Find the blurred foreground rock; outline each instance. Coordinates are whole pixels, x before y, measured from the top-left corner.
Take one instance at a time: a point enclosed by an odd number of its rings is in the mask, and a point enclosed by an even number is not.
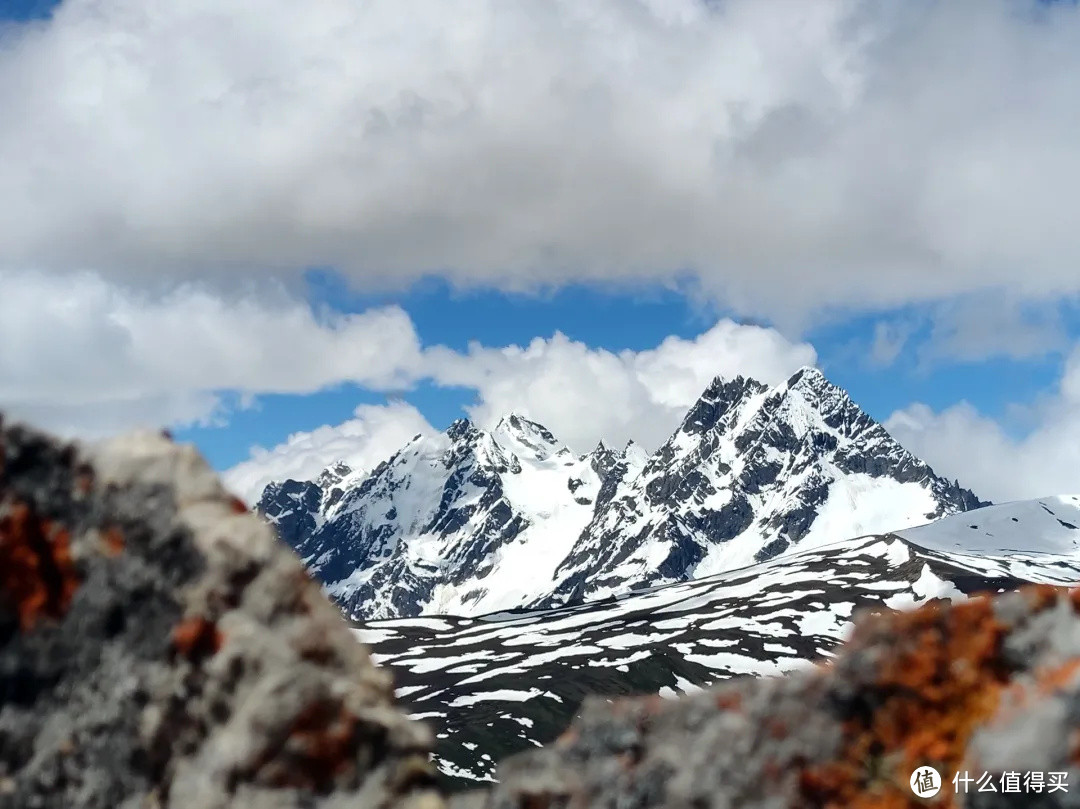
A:
[[[229,497],[196,453],[157,436],[134,436],[95,450],[75,450],[19,427],[0,430],[0,807],[265,809],[443,809],[427,759],[431,737],[394,707],[389,676],[378,670],[297,560],[244,505]],[[590,700],[574,726],[553,746],[508,760],[493,790],[454,797],[453,809],[699,809],[811,807],[1080,807],[1080,593],[1034,588],[996,598],[930,604],[917,611],[866,618],[830,665],[775,679],[732,681],[708,692],[680,699]],[[946,782],[932,799],[917,798],[908,784],[913,770],[935,767]],[[957,795],[950,780],[964,770],[973,780]],[[981,791],[973,779],[989,772],[996,791]],[[1042,773],[1044,788],[1036,792],[1024,776]],[[1010,772],[1019,778],[1016,792],[1004,791]]]
[[[133,809],[145,807],[400,807],[440,809],[426,755],[432,741],[422,725],[408,721],[393,705],[390,677],[376,668],[295,556],[274,538],[270,528],[227,494],[196,452],[155,435],[133,436],[94,450],[75,450],[22,428],[0,428],[0,807]]]
[[[739,679],[704,693],[675,700],[655,698],[587,702],[579,720],[553,747],[511,758],[499,769],[500,783],[486,798],[473,795],[459,799],[459,806],[486,806],[491,809],[564,807],[694,807],[698,809],[765,807],[1051,807],[1080,806],[1080,592],[1036,587],[992,599],[980,597],[959,604],[933,603],[913,612],[868,617],[859,622],[851,640],[830,665],[775,679]],[[916,798],[909,781],[914,770],[930,765],[943,776],[940,793],[929,799]],[[1040,773],[1046,786],[1039,792],[1026,784],[1028,772]],[[988,772],[996,792],[984,791],[973,780]],[[966,771],[973,781],[954,790],[952,775]],[[1018,791],[1003,791],[1013,780],[1001,781],[1008,772],[1017,774]],[[1049,791],[1050,780],[1065,781],[1068,789]]]

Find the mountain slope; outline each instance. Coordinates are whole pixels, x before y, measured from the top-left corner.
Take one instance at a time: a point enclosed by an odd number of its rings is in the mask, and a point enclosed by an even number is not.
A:
[[[817,370],[805,367],[774,389],[743,377],[711,384],[670,439],[651,456],[638,476],[623,478],[609,498],[598,504],[594,517],[557,573],[560,581],[553,594],[538,605],[552,606],[625,592],[630,588],[684,581],[766,560],[797,546],[805,548],[847,537],[904,528],[983,505],[973,493],[935,475],[931,468],[901,447],[889,434]]]
[[[435,614],[475,615],[522,606],[554,607],[713,574],[846,537],[901,529],[982,505],[973,493],[943,479],[896,443],[883,428],[815,370],[806,367],[774,389],[744,377],[712,382],[668,441],[650,456],[632,444],[620,453],[601,445],[585,456],[575,456],[544,427],[516,414],[506,417],[488,432],[461,420],[439,436],[418,436],[368,475],[337,464],[311,482],[288,481],[269,485],[258,505],[351,617],[370,619]]]
[[[550,611],[541,610],[476,618],[425,617],[357,625],[357,635],[372,648],[379,662],[393,669],[399,699],[414,717],[430,722],[440,739],[435,762],[456,789],[493,777],[495,762],[512,752],[550,742],[565,729],[585,694],[680,693],[738,674],[770,675],[826,657],[843,637],[855,610],[901,608],[935,597],[957,598],[975,592],[1011,589],[1025,583],[1074,584],[1080,581],[1080,528],[1080,496],[1001,505],[947,518],[933,525],[793,552],[746,568],[687,583],[665,586],[602,602]],[[1020,547],[1026,551],[1003,553],[1003,549]]]
[[[593,514],[593,504],[607,479],[636,470],[641,456],[634,448],[618,453],[601,445],[584,457],[576,457],[542,426],[512,414],[487,432],[462,419],[438,436],[418,436],[367,476],[356,477],[346,466],[332,467],[313,483],[291,481],[266,487],[258,509],[277,525],[279,531],[350,616],[376,618],[436,612],[471,614],[515,607],[546,595],[551,589],[555,568]]]

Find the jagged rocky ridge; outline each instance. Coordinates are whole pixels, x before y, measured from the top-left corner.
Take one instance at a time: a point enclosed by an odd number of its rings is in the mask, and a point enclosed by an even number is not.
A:
[[[805,368],[774,389],[746,377],[712,382],[669,440],[650,456],[633,444],[618,452],[601,445],[585,456],[575,456],[542,426],[519,415],[508,416],[489,432],[462,420],[438,436],[419,436],[368,475],[336,464],[314,481],[287,481],[268,485],[258,505],[351,617],[369,619],[435,614],[475,615],[524,606],[558,606],[735,569],[788,551],[858,535],[908,527],[983,505],[973,493],[934,474],[815,369]]]
[[[756,565],[683,584],[663,586],[613,600],[564,609],[478,618],[425,617],[359,624],[358,635],[372,648],[378,662],[394,670],[399,697],[412,715],[432,724],[437,734],[436,762],[451,788],[458,789],[495,778],[495,764],[507,755],[552,742],[572,720],[586,695],[676,694],[690,692],[738,675],[777,675],[832,656],[859,610],[901,609],[936,598],[961,598],[975,592],[1000,592],[1031,583],[1063,585],[1080,582],[1080,497],[1063,497],[993,506],[906,531],[857,539],[784,555]]]
[[[343,465],[336,465],[311,482],[288,481],[266,487],[259,507],[348,614],[372,618],[419,614],[425,612],[472,614],[516,607],[548,595],[557,565],[590,518],[602,484],[639,467],[644,455],[633,444],[618,452],[601,445],[583,457],[575,456],[541,425],[511,414],[488,432],[462,419],[441,435],[418,436],[368,475],[356,474]]]

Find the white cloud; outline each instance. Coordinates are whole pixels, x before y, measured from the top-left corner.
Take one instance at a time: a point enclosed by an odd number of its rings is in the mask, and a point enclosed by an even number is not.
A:
[[[289,479],[302,480],[314,479],[325,467],[341,459],[356,471],[369,470],[388,458],[417,433],[431,433],[434,429],[414,407],[406,403],[393,402],[388,405],[362,405],[356,408],[353,418],[335,426],[322,426],[312,431],[292,433],[284,442],[268,450],[262,447],[253,447],[249,458],[228,470],[223,476],[226,485],[250,504],[254,504],[267,484],[272,481]]]
[[[940,473],[957,479],[983,497],[999,501],[1080,492],[1080,463],[1077,458],[1080,445],[1080,349],[1079,345],[1068,358],[1056,393],[1033,407],[1037,423],[1024,437],[1017,438],[1010,435],[995,421],[981,414],[968,403],[961,403],[938,413],[924,404],[916,404],[892,414],[885,425],[898,440],[933,466]]]
[[[478,400],[469,415],[488,428],[507,412],[516,411],[539,420],[578,452],[590,449],[602,438],[615,445],[632,438],[654,448],[667,437],[714,376],[745,374],[776,383],[800,366],[816,360],[811,346],[790,343],[773,330],[724,320],[694,340],[668,338],[652,350],[614,353],[569,340],[559,333],[547,340],[538,338],[525,347],[487,348],[475,344],[464,354],[441,347],[427,350],[424,372],[440,384],[475,388]],[[250,457],[224,474],[228,485],[252,503],[269,480],[310,479],[335,460],[344,459],[355,469],[370,469],[388,457],[415,434],[434,430],[413,406],[395,402],[387,406],[360,406],[354,418],[338,425],[295,434],[273,449],[253,448]]]
[[[1068,347],[1068,340],[1057,302],[1035,306],[998,292],[974,296],[968,296],[938,305],[933,316],[933,324],[929,337],[918,353],[921,363],[933,363],[945,360],[975,362],[995,357],[1002,357],[1016,360],[1042,356]]]
[[[190,284],[159,294],[141,293],[90,274],[0,273],[0,406],[7,414],[68,435],[93,436],[138,426],[159,427],[227,421],[230,410],[262,393],[307,394],[342,382],[393,394],[424,380],[476,389],[479,402],[472,412],[480,421],[493,421],[513,408],[541,419],[573,446],[631,438],[656,445],[714,376],[742,373],[774,381],[816,358],[811,346],[792,344],[773,329],[722,321],[692,341],[671,337],[650,351],[613,353],[570,341],[560,334],[519,347],[492,348],[474,345],[465,354],[442,347],[422,347],[408,313],[394,306],[354,314],[317,314],[279,288],[221,294]]]
[[[421,359],[419,342],[408,314],[394,306],[354,315],[328,314],[318,318],[307,305],[288,298],[282,290],[222,295],[189,284],[162,295],[140,294],[88,273],[65,275],[0,272],[0,406],[10,414],[65,433],[94,434],[139,426],[151,427],[206,421],[219,413],[222,398],[215,392],[227,390],[241,393],[308,393],[339,382],[352,382],[377,390],[392,390],[412,382]]]
[[[31,400],[24,399],[0,400],[0,416],[12,422],[23,422],[67,438],[97,439],[137,429],[162,429],[195,425],[221,424],[226,420],[230,409],[229,398],[210,391],[182,391],[169,394],[149,394],[132,397],[102,398],[91,404],[77,404],[66,401],[63,397]]]
[[[463,355],[441,349],[428,355],[432,377],[442,384],[476,388],[479,400],[469,414],[481,424],[490,424],[509,411],[517,411],[543,423],[577,452],[591,449],[601,438],[614,445],[633,439],[652,449],[666,439],[714,376],[748,375],[771,383],[779,382],[800,366],[814,363],[817,357],[811,345],[790,343],[775,330],[723,320],[692,341],[670,336],[654,349],[614,353],[573,341],[559,333],[548,339],[537,338],[524,347],[492,348],[474,345]]]
[[[893,364],[899,356],[911,337],[913,329],[912,323],[905,321],[883,321],[876,322],[873,333],[873,341],[869,349],[867,359],[872,366],[887,367]]]
[[[688,270],[741,311],[798,317],[817,307],[882,307],[997,286],[1021,296],[1080,290],[1080,239],[1072,204],[1080,178],[1080,9],[1015,0],[793,0],[789,2],[669,0],[404,0],[384,2],[265,0],[256,10],[241,0],[65,0],[52,20],[5,33],[0,59],[0,152],[11,157],[0,165],[0,263],[10,266],[97,267],[132,276],[283,272],[309,266],[336,265],[364,284],[399,285],[430,271],[466,283],[513,287],[587,279],[668,278]]]

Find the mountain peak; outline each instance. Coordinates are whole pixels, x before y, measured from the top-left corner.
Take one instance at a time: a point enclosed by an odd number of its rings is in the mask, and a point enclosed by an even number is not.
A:
[[[827,394],[844,394],[843,389],[831,382],[820,369],[810,366],[804,366],[791,375],[781,387],[789,391],[798,391],[807,398],[819,399]]]
[[[798,369],[788,378],[787,383],[789,387],[802,383],[811,385],[830,384],[822,371],[815,366],[803,366]]]
[[[338,460],[326,467],[318,476],[315,481],[318,486],[324,490],[338,483],[343,479],[354,471],[351,467],[342,460]]]
[[[698,398],[715,402],[731,402],[739,400],[749,393],[755,393],[765,389],[765,385],[755,379],[739,374],[732,378],[727,378],[717,375]]]
[[[475,431],[475,427],[469,419],[465,418],[458,418],[446,429],[445,433],[454,443],[463,440]]]
[[[920,523],[979,506],[980,501],[970,492],[936,476],[929,467],[906,451],[876,422],[816,368],[803,367],[774,388],[747,377],[715,378],[691,409],[679,429],[614,496],[598,498],[599,510],[560,570],[563,578],[549,604],[562,604],[636,587],[684,580],[766,560],[798,544],[804,547]]]
[[[412,442],[364,477],[343,463],[330,465],[315,483],[269,487],[259,507],[350,613],[368,618],[463,610],[478,611],[536,603],[551,606],[734,569],[787,552],[850,537],[903,528],[981,505],[973,494],[941,478],[907,451],[817,368],[803,367],[776,386],[743,376],[713,378],[669,440],[651,454],[630,441],[620,450],[600,440],[592,452],[576,457],[545,426],[516,411],[481,429],[467,418],[457,419],[443,435]]]
[[[703,434],[710,430],[739,408],[752,397],[768,390],[767,385],[748,377],[738,375],[730,380],[718,375],[703,392],[684,418],[680,431],[684,433]]]
[[[495,429],[508,432],[543,435],[551,436],[552,443],[555,439],[548,430],[541,424],[517,412],[510,412],[501,418],[497,424]]]
[[[518,413],[511,412],[499,420],[492,432],[496,436],[503,436],[509,438],[513,442],[520,444],[537,453],[547,454],[562,447],[554,435],[543,425]]]

